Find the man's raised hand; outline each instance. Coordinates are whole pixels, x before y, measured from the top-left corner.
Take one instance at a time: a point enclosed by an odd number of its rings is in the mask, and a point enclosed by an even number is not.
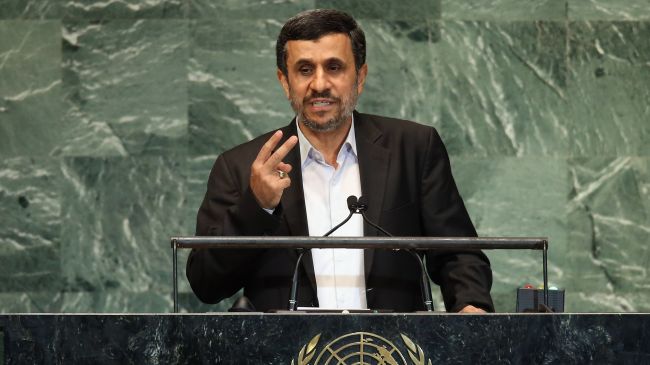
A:
[[[279,203],[284,190],[290,186],[291,181],[287,174],[292,170],[292,166],[281,161],[297,143],[299,139],[295,136],[290,136],[275,152],[274,149],[281,139],[283,134],[279,129],[271,137],[263,146],[259,152],[251,167],[250,184],[251,189],[258,203],[262,208],[271,209],[276,208]]]

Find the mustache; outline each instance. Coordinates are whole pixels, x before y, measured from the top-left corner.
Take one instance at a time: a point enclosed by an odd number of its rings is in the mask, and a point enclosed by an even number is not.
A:
[[[332,96],[330,90],[326,90],[322,92],[314,92],[310,95],[308,95],[303,98],[303,102],[305,103],[309,103],[312,99],[324,98],[331,99],[337,102],[340,102],[340,98]]]

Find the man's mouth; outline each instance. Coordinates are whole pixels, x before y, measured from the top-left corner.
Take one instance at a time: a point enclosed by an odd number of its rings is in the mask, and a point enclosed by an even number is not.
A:
[[[318,107],[323,106],[327,106],[331,104],[330,102],[322,101],[318,101],[316,102],[312,102],[312,105]]]
[[[313,109],[317,111],[320,110],[326,110],[336,103],[336,101],[331,99],[312,99],[309,101],[309,105],[311,105]]]

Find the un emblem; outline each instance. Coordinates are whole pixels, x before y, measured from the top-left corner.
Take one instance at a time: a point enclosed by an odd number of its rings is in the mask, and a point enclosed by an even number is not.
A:
[[[424,353],[420,346],[414,342],[404,334],[400,334],[410,361],[409,363],[403,354],[395,344],[383,337],[369,332],[354,332],[339,337],[324,345],[321,350],[317,352],[321,334],[315,335],[310,342],[302,347],[295,361],[292,359],[291,365],[354,365],[358,364],[373,365],[432,365],[431,360],[426,361]]]

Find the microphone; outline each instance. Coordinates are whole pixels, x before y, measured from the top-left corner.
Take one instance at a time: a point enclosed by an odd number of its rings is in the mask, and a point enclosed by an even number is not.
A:
[[[386,236],[389,237],[393,237],[393,235],[389,233],[382,228],[380,227],[376,224],[368,219],[365,213],[367,211],[368,207],[367,199],[365,196],[361,196],[358,200],[357,206],[357,210],[362,216],[365,222],[366,222],[373,227],[381,232]]]
[[[420,265],[421,269],[421,289],[426,310],[430,312],[434,310],[431,295],[431,289],[426,266],[421,256],[412,250],[407,250],[410,254],[414,256]],[[364,195],[358,198],[357,206],[357,210],[362,216],[365,222],[381,232],[388,237],[392,237],[394,236],[373,222],[368,219],[365,213],[368,208],[367,198]]]
[[[337,230],[343,225],[349,221],[353,214],[357,212],[359,204],[356,196],[353,195],[349,195],[347,199],[347,205],[350,212],[348,216],[340,223],[323,235],[323,237],[327,237]]]
[[[299,249],[299,255],[295,266],[293,275],[292,280],[292,284],[290,293],[289,306],[289,311],[295,311],[297,301],[296,298],[297,294],[298,278],[298,269],[305,252],[305,249]],[[350,220],[353,214],[357,213],[358,209],[358,201],[357,196],[351,195],[347,199],[347,205],[350,212],[348,216],[341,222],[324,234],[323,237],[327,237],[330,235]]]

